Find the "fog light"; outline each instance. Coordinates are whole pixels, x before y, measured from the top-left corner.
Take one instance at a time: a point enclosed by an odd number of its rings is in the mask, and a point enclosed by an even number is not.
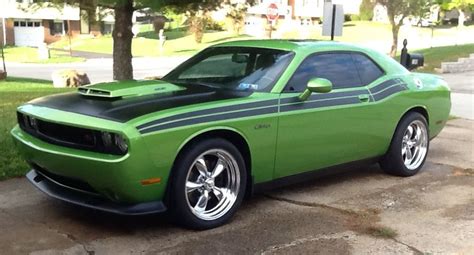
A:
[[[123,153],[127,152],[128,148],[128,145],[126,141],[121,135],[117,134],[115,134],[114,141],[115,139],[115,144]]]

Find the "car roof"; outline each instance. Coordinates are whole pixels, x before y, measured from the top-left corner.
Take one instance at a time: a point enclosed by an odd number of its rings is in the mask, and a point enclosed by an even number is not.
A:
[[[210,47],[252,47],[274,49],[296,52],[294,53],[304,56],[314,53],[321,52],[349,51],[360,52],[369,56],[387,73],[395,74],[396,73],[404,73],[408,72],[404,67],[398,64],[395,60],[383,53],[367,47],[360,46],[353,44],[334,41],[308,40],[260,39],[254,39],[250,40],[241,40],[233,41],[217,44]]]
[[[282,39],[255,39],[253,40],[240,40],[227,42],[214,45],[214,47],[255,47],[277,49],[281,50],[294,51],[306,51],[335,50],[362,51],[367,51],[368,49],[351,44],[333,41],[307,40],[294,40],[290,39],[286,40]]]

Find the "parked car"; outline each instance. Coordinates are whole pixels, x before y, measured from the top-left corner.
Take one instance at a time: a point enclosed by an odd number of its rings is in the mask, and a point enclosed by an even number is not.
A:
[[[445,81],[434,75],[411,72],[388,56],[370,49],[337,42],[277,40],[249,40],[223,43],[207,48],[156,81],[120,81],[79,87],[77,92],[53,95],[33,100],[18,108],[18,124],[11,132],[21,153],[32,169],[27,175],[32,184],[50,196],[73,204],[119,214],[130,215],[150,214],[170,210],[180,224],[194,229],[206,229],[220,226],[229,220],[239,207],[244,197],[256,191],[290,183],[328,169],[350,166],[354,163],[378,163],[388,173],[400,176],[411,176],[420,171],[426,159],[430,141],[440,133],[448,118],[450,110],[450,91]],[[412,69],[422,62],[410,61]]]

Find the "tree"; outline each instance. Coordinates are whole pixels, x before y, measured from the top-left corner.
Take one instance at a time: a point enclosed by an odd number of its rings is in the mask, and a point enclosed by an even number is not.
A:
[[[185,13],[187,18],[187,22],[189,26],[189,31],[194,34],[195,40],[197,43],[201,43],[206,27],[210,20],[210,12],[217,9],[222,4],[222,0],[202,0],[200,1],[196,1],[192,3],[176,8],[176,9],[181,10]]]
[[[441,5],[442,9],[446,10],[450,10],[457,9],[459,13],[458,27],[459,26],[464,26],[464,23],[466,19],[466,14],[469,10],[473,10],[474,8],[474,0],[440,0],[438,1]]]
[[[88,11],[90,17],[93,18],[97,16],[96,14],[98,7],[114,10],[115,23],[112,35],[113,39],[113,76],[114,80],[129,80],[133,79],[132,52],[132,41],[133,37],[132,26],[132,20],[133,14],[136,10],[140,10],[145,8],[149,8],[153,10],[158,10],[167,5],[174,5],[183,6],[187,4],[197,2],[202,3],[202,0],[81,0],[77,1],[67,0],[49,0],[37,1],[31,5],[31,8],[36,8],[40,5],[61,6],[67,4],[77,6],[84,10]]]
[[[3,66],[3,70],[1,71],[0,72],[0,80],[4,78],[6,78],[7,72],[5,63],[4,50],[4,45],[2,40],[1,44],[0,51],[2,59]],[[5,77],[2,77],[3,76]]]
[[[236,34],[237,35],[239,35],[244,25],[244,21],[245,17],[247,11],[250,6],[250,3],[246,2],[244,3],[240,2],[234,3],[232,1],[228,0],[223,4],[223,7],[226,13],[226,16],[229,22],[229,26],[232,28],[232,32]]]
[[[374,11],[375,3],[371,0],[362,0],[362,1],[359,8],[359,16],[360,20],[364,20],[371,21],[374,15]]]
[[[398,36],[401,25],[403,25],[403,20],[407,17],[411,15],[427,12],[423,9],[430,5],[427,5],[427,0],[377,0],[377,2],[386,7],[388,17],[391,25],[392,33],[392,44],[390,54],[392,57],[396,56],[398,44]]]

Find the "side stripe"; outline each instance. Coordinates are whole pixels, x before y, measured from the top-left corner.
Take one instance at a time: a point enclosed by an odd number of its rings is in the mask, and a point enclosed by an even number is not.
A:
[[[402,84],[404,82],[400,79],[396,78],[397,79],[391,79],[381,83],[371,88],[370,89],[371,93],[376,93],[394,85],[398,84]]]
[[[220,113],[240,110],[244,109],[248,109],[269,106],[273,106],[278,103],[278,99],[274,99],[272,100],[268,100],[250,103],[241,104],[222,107],[209,109],[201,110],[180,114],[175,115],[163,118],[141,125],[137,127],[139,130],[143,129],[147,129],[154,126],[177,120],[205,115]]]
[[[374,98],[375,101],[378,101],[390,96],[396,93],[406,90],[406,87],[405,87],[400,84],[400,85],[393,86],[381,91],[377,93],[372,94]]]
[[[285,112],[298,110],[313,109],[317,108],[335,106],[352,104],[356,104],[361,102],[358,97],[340,97],[342,98],[337,98],[325,100],[320,100],[308,102],[303,102],[295,104],[285,105],[281,106],[280,108],[280,112]]]
[[[141,134],[167,129],[183,126],[191,125],[215,121],[238,118],[248,117],[266,114],[277,113],[278,111],[278,106],[274,106],[244,111],[226,113],[209,116],[200,117],[189,119],[182,120],[160,125],[145,129],[139,131]]]
[[[299,101],[298,96],[280,99],[274,99],[257,102],[234,105],[217,108],[208,109],[174,115],[149,122],[136,127],[142,135],[143,134],[184,126],[199,124],[209,122],[255,116],[274,113],[294,111],[334,106],[356,104],[361,103],[358,95],[370,94],[371,98],[370,102],[377,102],[397,93],[408,89],[407,85],[399,78],[386,81],[369,89],[363,89],[350,91],[329,93],[325,94],[313,94],[307,101],[303,102]]]
[[[363,94],[367,94],[368,93],[366,89],[361,89],[359,90],[348,91],[342,92],[338,92],[323,94],[314,94],[309,97],[308,101],[317,100],[327,99],[331,99],[343,97],[356,96]],[[280,100],[280,104],[295,103],[301,103],[301,101],[299,101],[298,97],[290,97],[288,98],[284,98]]]

